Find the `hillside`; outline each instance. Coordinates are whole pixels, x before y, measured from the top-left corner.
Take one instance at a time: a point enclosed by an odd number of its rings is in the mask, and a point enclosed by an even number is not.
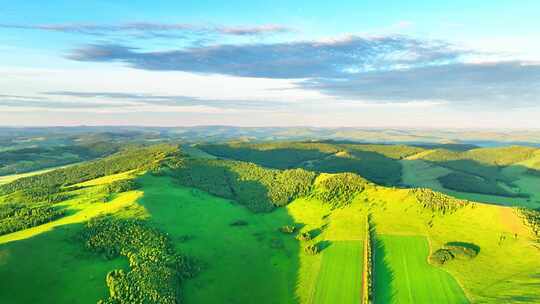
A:
[[[377,184],[400,187],[426,187],[462,198],[497,204],[540,208],[540,198],[535,197],[539,189],[536,185],[540,184],[537,171],[540,163],[540,149],[531,147],[515,146],[492,148],[478,148],[473,146],[453,145],[392,145],[358,144],[331,142],[280,142],[255,144],[247,143],[211,144],[196,145],[199,149],[217,157],[252,162],[266,167],[282,169],[289,168],[303,168],[309,170],[332,173],[351,172],[358,174]]]
[[[540,245],[538,237],[538,211],[485,204],[453,198],[426,188],[410,189],[381,186],[354,173],[325,173],[299,168],[268,168],[237,160],[216,159],[193,148],[183,153],[170,144],[128,149],[96,161],[19,178],[0,186],[0,227],[7,228],[0,237],[0,276],[11,278],[0,286],[0,301],[12,303],[97,303],[177,303],[249,303],[256,297],[260,303],[358,303],[369,293],[377,303],[502,303],[527,303],[540,301],[537,289],[540,283]],[[294,149],[318,155],[347,158],[350,152],[377,153],[399,165],[411,158],[426,154],[427,148],[377,146],[317,145],[299,144]],[[374,268],[371,291],[363,287],[366,282],[362,273]],[[513,156],[508,162],[521,164],[531,160]],[[372,263],[365,264],[366,250],[376,258]],[[15,214],[25,226],[12,225]],[[286,164],[286,157],[277,155],[278,164]],[[287,150],[287,145],[280,143],[275,146]],[[273,151],[266,146],[257,151]],[[294,160],[307,161],[297,155]]]

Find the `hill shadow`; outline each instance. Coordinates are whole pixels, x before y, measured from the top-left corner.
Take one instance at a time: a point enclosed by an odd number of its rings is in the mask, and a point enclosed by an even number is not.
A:
[[[454,196],[464,199],[499,205],[502,204],[516,206],[526,206],[534,208],[540,207],[540,200],[535,197],[535,189],[519,183],[521,179],[528,178],[538,178],[540,182],[540,170],[517,164],[505,166],[490,165],[473,160],[464,160],[438,161],[421,159],[419,160],[402,160],[402,162],[410,162],[409,167],[414,168],[419,165],[413,163],[423,163],[428,165],[427,170],[436,170],[437,167],[451,170],[446,173],[441,172],[441,176],[433,176],[431,180],[437,183],[430,183],[430,178],[426,179],[427,182],[404,181],[401,186],[406,188],[421,187],[425,187]],[[417,172],[409,172],[409,174],[414,174],[419,177],[428,177],[430,173],[421,169]],[[467,197],[467,193],[474,196]],[[438,183],[442,188],[437,186]],[[460,193],[452,193],[456,191]]]

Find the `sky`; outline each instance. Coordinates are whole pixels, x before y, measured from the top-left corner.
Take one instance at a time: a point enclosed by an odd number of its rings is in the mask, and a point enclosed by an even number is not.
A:
[[[354,1],[284,0],[262,1],[143,1],[139,0],[91,1],[36,0],[22,1],[0,0],[0,126],[136,125],[145,126],[182,126],[205,125],[355,127],[540,129],[540,0],[464,1]]]

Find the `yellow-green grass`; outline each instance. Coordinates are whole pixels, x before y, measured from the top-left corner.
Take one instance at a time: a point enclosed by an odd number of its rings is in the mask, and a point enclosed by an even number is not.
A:
[[[423,209],[410,194],[409,190],[401,190],[378,187],[376,191],[366,193],[370,201],[372,219],[379,235],[427,236],[431,253],[449,242],[465,242],[472,243],[480,247],[480,253],[473,260],[453,260],[441,267],[454,276],[472,303],[521,303],[540,302],[538,290],[540,286],[540,251],[532,233],[513,208],[493,205],[475,203],[462,208],[451,214],[433,216],[431,211]]]
[[[452,276],[444,270],[428,264],[429,245],[426,238],[421,236],[408,236],[378,235],[375,250],[375,265],[374,273],[375,293],[374,297],[376,303],[433,303],[447,304],[469,303],[460,287]]]
[[[359,241],[338,241],[328,245],[329,247],[324,250],[322,258],[322,264],[319,273],[316,287],[314,303],[318,303],[323,304],[328,303],[357,304],[361,303],[362,289],[362,272],[363,244]]]
[[[294,201],[286,207],[289,214],[295,221],[303,226],[300,232],[312,232],[315,237],[313,240],[306,242],[302,241],[300,245],[302,247],[315,243],[330,244],[330,246],[323,250],[321,254],[313,255],[308,255],[302,249],[299,254],[300,266],[298,272],[297,279],[298,283],[296,292],[300,303],[317,303],[317,291],[321,272],[323,268],[323,260],[327,250],[334,244],[344,241],[357,241],[362,243],[364,236],[363,228],[366,224],[366,216],[367,208],[363,201],[359,199],[355,201],[350,205],[343,208],[332,210],[329,205],[317,200],[309,198],[302,198]],[[357,294],[359,300],[361,297],[361,287]],[[362,261],[362,256],[363,252],[360,252],[360,261]]]
[[[0,277],[4,278],[0,286],[0,303],[96,303],[99,299],[107,297],[108,291],[105,282],[105,276],[110,270],[120,268],[127,268],[127,261],[120,259],[108,261],[87,251],[84,247],[76,238],[84,223],[91,218],[107,214],[121,214],[131,216],[139,216],[144,214],[144,210],[136,205],[137,199],[143,194],[139,191],[133,191],[116,195],[111,201],[103,202],[107,195],[101,186],[90,186],[72,192],[74,198],[58,204],[60,208],[65,208],[68,212],[67,216],[45,224],[20,231],[0,236]],[[108,177],[114,181],[117,177]]]
[[[71,164],[67,165],[57,167],[51,168],[50,168],[23,173],[15,174],[0,176],[0,185],[9,183],[20,178],[32,176],[41,174],[57,169],[67,167],[72,165],[74,164]]]
[[[447,189],[436,179],[454,171],[450,169],[433,164],[425,161],[407,159],[401,161],[403,170],[402,175],[402,182],[406,185],[413,187],[423,187],[432,189],[459,198],[474,201],[509,206],[517,206],[533,208],[540,208],[540,177],[536,177],[525,173],[524,166],[512,166],[507,168],[502,171],[503,174],[514,179],[514,183],[518,188],[518,193],[525,193],[531,197],[507,197],[494,195],[464,192]]]

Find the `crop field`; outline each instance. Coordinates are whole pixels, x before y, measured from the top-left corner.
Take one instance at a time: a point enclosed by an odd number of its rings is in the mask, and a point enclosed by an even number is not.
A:
[[[419,236],[408,236],[382,235],[378,237],[378,242],[375,254],[375,299],[377,303],[468,303],[467,299],[454,278],[443,270],[428,264],[427,260],[429,252],[429,246],[426,238]]]
[[[358,241],[339,241],[331,244],[323,253],[321,268],[319,272],[314,304],[315,303],[319,304],[328,303],[357,304],[361,303],[362,289],[362,258],[363,260],[362,242]]]

